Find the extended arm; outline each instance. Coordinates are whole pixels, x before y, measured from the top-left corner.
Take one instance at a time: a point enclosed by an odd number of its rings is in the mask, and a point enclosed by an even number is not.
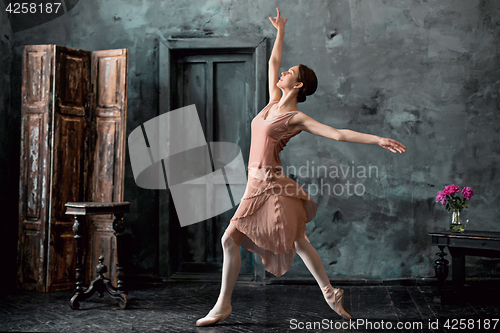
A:
[[[275,41],[269,61],[269,89],[270,101],[277,100],[281,99],[281,93],[280,89],[276,85],[279,80],[279,71],[281,64],[282,60],[282,56],[283,40],[285,31],[284,27],[288,19],[284,20],[280,15],[279,9],[277,7],[277,16],[273,20],[270,16],[269,18],[273,25],[277,29],[277,33]]]
[[[297,130],[303,130],[313,134],[322,136],[339,141],[372,144],[377,144],[382,147],[389,150],[394,153],[398,152],[402,153],[406,151],[406,147],[402,144],[395,140],[358,132],[347,129],[336,129],[330,126],[321,123],[308,116],[301,112],[298,113],[289,120],[289,126],[293,127]]]
[[[378,144],[381,138],[381,137],[374,135],[362,133],[354,131],[347,129],[339,129],[336,131],[339,131],[341,136],[341,141],[358,143],[373,144]]]

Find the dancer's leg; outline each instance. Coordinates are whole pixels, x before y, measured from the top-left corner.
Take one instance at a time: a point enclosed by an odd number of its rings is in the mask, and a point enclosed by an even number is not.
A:
[[[333,288],[331,285],[320,258],[319,255],[306,238],[301,238],[295,242],[296,251],[302,259],[316,280],[322,291],[326,301],[332,309],[345,319],[352,319],[352,314],[343,307],[343,297],[344,291],[341,289]]]
[[[221,288],[218,303],[220,302],[230,304],[232,292],[236,283],[239,272],[241,265],[240,250],[240,246],[238,245],[224,232],[222,239],[222,243],[224,255]]]
[[[221,316],[221,315],[230,313],[231,309],[231,296],[240,270],[241,262],[239,246],[225,232],[221,240],[223,249],[223,256],[224,254],[223,262],[222,279],[220,293],[217,301],[215,305],[207,315],[207,316],[197,321],[197,326],[202,326],[209,325],[224,319],[226,316]]]
[[[305,237],[295,241],[296,251],[304,262],[306,266],[316,280],[320,288],[326,287],[330,282],[323,265],[320,256],[314,248]]]

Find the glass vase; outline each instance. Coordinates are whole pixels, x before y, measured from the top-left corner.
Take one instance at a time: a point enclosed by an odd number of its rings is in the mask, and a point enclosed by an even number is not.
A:
[[[450,230],[453,232],[464,232],[464,227],[461,220],[462,216],[461,211],[457,209],[452,211],[452,219],[450,225]]]

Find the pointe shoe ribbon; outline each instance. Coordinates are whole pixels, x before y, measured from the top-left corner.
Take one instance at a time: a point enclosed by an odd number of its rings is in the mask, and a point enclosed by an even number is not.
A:
[[[196,326],[205,326],[212,325],[227,318],[231,313],[232,312],[232,308],[231,306],[228,310],[220,314],[214,315],[216,316],[211,316],[207,315],[207,316],[196,321]]]
[[[341,316],[346,319],[352,319],[352,314],[348,310],[344,308],[343,304],[343,300],[344,290],[340,289],[334,288],[330,284],[325,287],[321,288],[326,301],[329,305],[335,312]]]

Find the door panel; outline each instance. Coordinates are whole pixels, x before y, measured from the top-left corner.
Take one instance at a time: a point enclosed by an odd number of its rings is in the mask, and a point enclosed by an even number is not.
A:
[[[246,61],[234,61],[230,62],[220,61],[214,62],[214,95],[213,131],[213,141],[232,142],[239,145],[246,165],[248,165],[250,134],[250,123],[253,117],[254,111],[252,107],[254,98],[253,94],[254,88],[253,72],[254,68],[250,58],[244,59]],[[214,241],[216,242],[215,253],[217,258],[223,257],[222,248],[220,244],[220,240],[231,219],[236,211],[236,207],[221,214],[216,217],[216,227],[214,230]],[[241,268],[240,273],[245,273],[249,274],[253,273],[252,254],[245,249],[241,249]],[[239,202],[233,202],[233,206],[237,206]]]
[[[173,109],[195,104],[205,136],[207,142],[231,142],[239,144],[246,163],[248,158],[250,137],[250,123],[254,113],[251,107],[255,97],[253,91],[253,82],[255,78],[252,54],[209,54],[178,54],[173,59],[172,67]],[[171,252],[176,256],[175,261],[177,271],[186,272],[209,272],[220,271],[223,258],[221,243],[222,236],[237,208],[238,202],[233,202],[233,208],[217,216],[198,223],[181,228],[174,212],[171,216],[170,230]],[[253,274],[252,255],[247,251],[242,249],[242,264],[240,273]],[[211,188],[203,184],[199,186],[199,191],[206,191],[206,196],[212,196],[219,191],[228,189],[220,188]],[[175,205],[171,202],[171,211],[175,212]]]
[[[50,166],[50,151],[51,101],[52,90],[51,79],[53,75],[53,45],[37,45],[35,46],[23,46],[22,91],[21,140],[19,199],[19,233],[17,262],[18,266],[18,287],[30,290],[45,291],[46,280],[47,232],[48,225],[47,221],[48,209],[44,203],[49,194]]]
[[[124,186],[124,161],[127,107],[128,65],[128,49],[123,49],[92,51],[92,84],[93,90],[91,128],[91,142],[89,162],[89,173],[87,189],[87,201],[94,202],[123,202]],[[91,244],[85,258],[86,272],[91,272],[84,278],[87,285],[97,276],[95,269],[100,255],[104,256],[104,263],[108,268],[107,276],[115,286],[117,282],[116,269],[115,235],[112,226],[114,219],[113,214],[87,216],[87,223],[89,227]]]
[[[49,240],[47,291],[65,290],[74,287],[76,262],[75,257],[75,242],[72,228],[73,220],[71,216],[65,214],[65,202],[73,202],[84,201],[85,182],[87,170],[85,161],[89,137],[88,132],[90,117],[90,105],[89,101],[90,87],[90,52],[71,48],[56,46],[56,58],[54,112],[54,127],[52,133],[54,138],[53,155],[51,210]]]

